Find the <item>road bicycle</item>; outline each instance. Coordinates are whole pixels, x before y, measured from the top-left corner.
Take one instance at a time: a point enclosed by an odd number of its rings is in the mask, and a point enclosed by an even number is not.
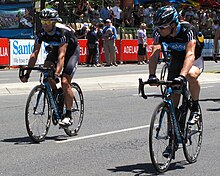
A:
[[[66,108],[64,104],[64,100],[62,88],[57,89],[56,95],[52,90],[49,84],[49,79],[53,79],[55,74],[54,68],[33,67],[31,68],[25,67],[27,68],[20,68],[19,72],[19,76],[21,79],[24,75],[25,70],[36,70],[40,72],[40,85],[35,86],[31,91],[27,99],[25,111],[25,122],[27,131],[29,136],[33,141],[38,143],[44,141],[47,134],[49,130],[51,122],[55,125],[62,119],[66,111]],[[65,132],[68,136],[73,136],[77,134],[81,127],[84,115],[84,100],[82,91],[80,87],[77,83],[73,82],[72,81],[71,86],[74,96],[73,103],[71,111],[72,120],[71,118],[72,124],[70,126],[63,128]]]
[[[149,131],[149,145],[150,157],[154,167],[158,172],[164,172],[168,169],[172,159],[175,159],[175,151],[182,145],[183,150],[186,160],[190,163],[196,162],[201,149],[203,132],[203,125],[202,112],[200,106],[199,109],[200,119],[194,124],[189,124],[188,121],[190,114],[192,104],[192,100],[189,92],[186,85],[178,85],[178,89],[175,84],[174,86],[172,81],[166,81],[162,80],[158,81],[158,85],[165,85],[166,87],[165,95],[162,102],[156,107],[153,113],[151,120]],[[178,108],[179,110],[175,110],[173,103],[170,97],[174,93],[181,94],[181,99],[180,104]],[[145,93],[145,85],[150,84],[147,82],[143,82],[141,78],[139,80],[139,94],[146,100],[148,96]],[[163,154],[168,145],[170,147],[170,151],[169,155],[165,157]]]
[[[162,48],[163,58],[159,60],[161,61],[159,62],[163,61],[165,63],[162,68],[161,71],[160,76],[160,80],[167,80],[168,72],[168,71],[170,64],[171,59],[170,50],[168,49],[168,45],[164,42],[163,41],[161,46]],[[163,98],[164,96],[166,87],[164,85],[160,85],[160,88],[161,92]]]

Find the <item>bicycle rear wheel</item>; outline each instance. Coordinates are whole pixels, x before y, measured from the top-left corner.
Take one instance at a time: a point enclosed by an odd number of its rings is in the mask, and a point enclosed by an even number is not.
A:
[[[51,109],[49,101],[48,95],[45,89],[42,85],[37,85],[39,86],[34,87],[30,93],[27,100],[25,114],[25,121],[26,127],[28,134],[33,141],[38,143],[43,141],[45,138],[48,132],[51,122]]]
[[[168,65],[169,64],[165,63],[162,68],[160,78],[160,80],[164,80],[164,82],[167,78],[168,74]],[[164,85],[160,85],[160,88],[162,96],[164,97],[165,92],[166,88],[166,86]]]
[[[72,120],[73,124],[67,128],[64,129],[65,133],[70,136],[76,135],[80,129],[81,127],[84,115],[84,100],[82,91],[80,87],[77,83],[71,83],[71,87],[74,94],[74,96],[73,105],[71,110],[72,112]]]
[[[150,125],[149,134],[149,147],[151,160],[153,164],[153,165],[158,172],[165,172],[168,168],[172,159],[174,152],[173,154],[174,148],[174,140],[175,139],[170,136],[174,136],[174,132],[173,123],[170,116],[170,111],[169,107],[167,107],[165,103],[160,103],[156,108],[152,116]],[[169,144],[171,150],[170,154],[167,158],[162,155],[164,151]]]
[[[186,160],[190,163],[192,163],[196,162],[201,149],[202,140],[203,132],[203,121],[201,108],[199,107],[200,118],[196,124],[192,125],[187,124],[187,121],[190,115],[189,115],[190,113],[189,112],[186,121],[186,123],[184,132],[184,136],[185,140],[183,144],[183,149]]]

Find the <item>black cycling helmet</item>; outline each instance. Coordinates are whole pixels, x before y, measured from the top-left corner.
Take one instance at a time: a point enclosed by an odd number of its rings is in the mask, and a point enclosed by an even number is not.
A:
[[[46,19],[50,20],[54,20],[59,21],[60,17],[59,19],[59,14],[58,13],[55,9],[51,8],[47,8],[43,9],[40,13],[40,19],[43,19],[48,20]]]
[[[174,7],[170,6],[165,6],[163,7],[162,7],[158,10],[157,11],[154,17],[153,22],[155,27],[163,26],[167,26],[171,24],[173,22],[178,23],[179,21],[179,16],[176,9]]]

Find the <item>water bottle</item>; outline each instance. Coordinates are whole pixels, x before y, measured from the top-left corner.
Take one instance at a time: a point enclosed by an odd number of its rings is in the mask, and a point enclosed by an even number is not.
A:
[[[200,43],[204,43],[204,34],[203,36],[202,32],[198,32],[197,37]]]

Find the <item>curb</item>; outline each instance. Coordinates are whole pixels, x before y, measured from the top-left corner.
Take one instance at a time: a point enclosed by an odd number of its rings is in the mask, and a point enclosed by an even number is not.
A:
[[[96,77],[88,78],[83,78],[77,79],[76,77],[75,81],[79,84],[83,91],[88,91],[107,90],[118,89],[137,88],[138,84],[138,79],[141,78],[144,80],[147,80],[147,74],[123,74],[125,75],[105,76]],[[32,82],[24,83],[18,82],[20,83],[0,84],[0,95],[24,94],[28,94],[34,86],[39,85],[39,82]],[[205,84],[219,82],[220,84],[220,78],[219,74],[213,73],[202,73],[202,74],[199,79],[201,82],[201,84]]]

